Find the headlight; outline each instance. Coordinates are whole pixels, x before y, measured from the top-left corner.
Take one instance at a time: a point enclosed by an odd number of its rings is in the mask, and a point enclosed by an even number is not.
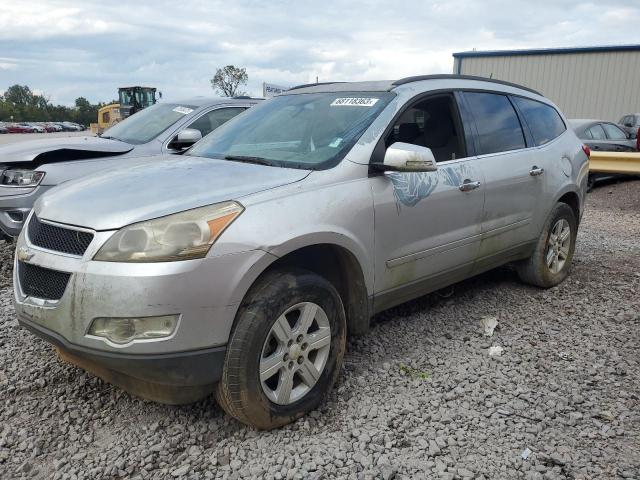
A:
[[[117,262],[165,262],[201,258],[205,256],[214,242],[220,235],[244,210],[240,204],[231,201],[191,210],[135,224],[125,227],[112,236],[97,253],[93,260]]]
[[[41,182],[45,175],[45,172],[20,169],[15,169],[11,170],[5,170],[0,175],[0,186],[19,187],[35,187]]]

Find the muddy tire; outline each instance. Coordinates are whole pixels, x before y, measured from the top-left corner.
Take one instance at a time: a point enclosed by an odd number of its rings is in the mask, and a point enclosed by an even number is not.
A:
[[[319,405],[338,377],[346,346],[346,317],[341,299],[334,286],[322,277],[306,270],[288,269],[270,272],[257,281],[244,299],[236,317],[236,321],[228,344],[222,377],[216,390],[216,397],[220,406],[230,415],[242,422],[260,429],[271,429],[290,423]]]
[[[558,203],[554,208],[549,217],[537,242],[534,252],[530,258],[518,264],[517,269],[520,278],[523,282],[543,288],[549,288],[559,284],[568,276],[575,249],[575,244],[578,223],[575,214],[571,207],[564,203]]]

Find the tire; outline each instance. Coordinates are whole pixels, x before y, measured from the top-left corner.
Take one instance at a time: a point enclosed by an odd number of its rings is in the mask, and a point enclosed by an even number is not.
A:
[[[595,177],[593,174],[589,174],[588,176],[587,185],[587,192],[591,192],[593,189],[595,185],[596,179],[595,181]]]
[[[256,282],[241,304],[228,345],[222,377],[216,389],[216,397],[220,406],[230,415],[242,422],[259,429],[271,429],[290,423],[318,406],[336,381],[342,364],[346,343],[346,318],[343,304],[337,290],[327,280],[309,271],[297,269],[271,271]],[[303,312],[310,312],[305,318],[313,318],[307,333],[302,334]],[[288,398],[286,385],[295,385]],[[292,333],[282,327],[285,321],[290,325]],[[266,368],[270,359],[274,360],[273,368]],[[274,377],[263,378],[273,371]],[[283,337],[290,339],[286,342],[279,339]],[[310,364],[316,370],[308,370]]]
[[[578,223],[573,209],[565,203],[558,203],[551,212],[537,242],[534,252],[531,257],[517,265],[517,269],[520,279],[526,283],[543,288],[549,288],[557,285],[566,279],[569,273],[575,249],[575,244]],[[547,260],[554,255],[549,251],[553,248],[549,241],[555,237],[554,230],[562,222],[566,222],[570,229],[568,239],[568,248],[563,249],[566,255],[560,269],[560,263],[549,265]]]

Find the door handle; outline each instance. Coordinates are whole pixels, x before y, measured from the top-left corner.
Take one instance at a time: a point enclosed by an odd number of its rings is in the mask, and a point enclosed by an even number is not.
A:
[[[463,183],[459,185],[459,190],[463,192],[466,192],[474,190],[480,187],[480,185],[481,185],[479,181],[472,181],[468,179],[465,179]]]
[[[529,173],[532,176],[538,176],[543,174],[544,172],[544,168],[536,167],[538,166],[533,166]]]

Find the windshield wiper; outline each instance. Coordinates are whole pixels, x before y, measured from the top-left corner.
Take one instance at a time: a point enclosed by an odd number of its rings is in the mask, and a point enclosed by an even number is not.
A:
[[[262,157],[252,156],[228,155],[223,158],[226,160],[230,160],[245,163],[250,163],[268,166],[275,166],[272,162]]]

